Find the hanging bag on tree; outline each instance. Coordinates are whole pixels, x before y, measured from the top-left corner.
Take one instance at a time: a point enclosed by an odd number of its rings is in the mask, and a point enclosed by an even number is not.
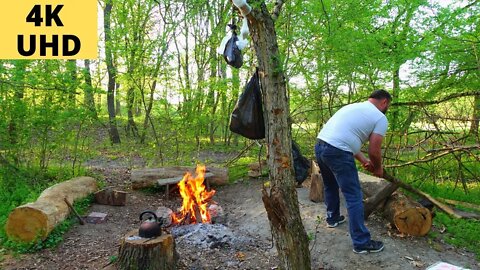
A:
[[[223,54],[224,58],[227,63],[228,64],[236,68],[240,68],[243,64],[243,56],[237,44],[239,40],[235,31],[236,29],[236,25],[231,24],[227,25],[229,26],[232,32],[230,39],[227,41]]]
[[[293,140],[292,141],[292,154],[294,162],[294,166],[295,178],[297,184],[302,184],[305,179],[307,178],[309,169],[310,169],[310,161],[305,157],[301,154],[300,149],[297,143]]]
[[[230,130],[233,132],[250,139],[261,139],[265,138],[265,127],[263,115],[262,98],[259,78],[257,69],[255,73],[248,82],[235,107],[231,115],[230,124]]]

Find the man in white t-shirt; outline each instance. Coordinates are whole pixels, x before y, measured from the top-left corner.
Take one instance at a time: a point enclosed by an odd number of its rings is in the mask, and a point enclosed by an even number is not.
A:
[[[391,103],[391,96],[386,90],[376,90],[369,96],[368,101],[348,105],[343,107],[332,116],[323,127],[317,137],[317,143],[315,147],[316,158],[319,165],[324,183],[325,202],[327,209],[327,226],[333,228],[346,221],[345,217],[340,214],[340,208],[339,189],[341,189],[346,201],[349,220],[349,229],[353,244],[353,252],[358,253],[381,252],[385,246],[379,241],[371,240],[369,232],[364,223],[364,216],[363,197],[359,181],[358,173],[354,159],[358,160],[364,168],[379,177],[383,176],[381,145],[387,130],[388,124],[385,114]],[[368,158],[360,151],[362,145],[369,141]]]

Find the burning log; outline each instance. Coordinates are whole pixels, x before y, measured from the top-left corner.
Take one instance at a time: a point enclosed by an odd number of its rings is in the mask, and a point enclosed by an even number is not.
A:
[[[171,234],[163,234],[155,238],[146,239],[138,237],[138,229],[128,232],[121,240],[120,243],[118,261],[118,269],[151,269],[153,270],[160,269],[164,270],[177,269],[176,264],[177,264],[178,256],[175,249],[175,242]]]
[[[132,170],[131,175],[132,189],[139,189],[149,187],[153,187],[158,184],[159,180],[164,179],[171,178],[180,179],[175,183],[177,183],[182,179],[181,177],[187,172],[193,173],[193,169],[191,167],[183,166],[175,166],[171,167],[166,167],[150,169],[146,169]],[[206,171],[208,175],[205,180],[210,184],[215,185],[224,185],[228,183],[228,168],[210,167]]]
[[[44,190],[40,195],[37,201],[20,206],[16,208],[10,213],[5,228],[7,235],[11,238],[27,242],[31,241],[39,237],[44,240],[55,226],[66,218],[69,213],[69,208],[64,199],[71,203],[75,200],[86,197],[89,194],[94,192],[98,189],[97,184],[95,179],[90,177],[78,177],[55,185]]]
[[[178,185],[180,194],[182,198],[182,207],[179,213],[173,214],[172,219],[175,224],[204,223],[210,223],[211,219],[208,210],[208,205],[215,193],[215,189],[208,192],[204,184],[205,174],[205,166],[198,165],[196,169],[196,173],[195,178],[191,173],[187,173],[179,183]]]

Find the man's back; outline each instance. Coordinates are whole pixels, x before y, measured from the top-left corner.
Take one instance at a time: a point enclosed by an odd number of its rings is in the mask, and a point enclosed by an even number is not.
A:
[[[362,144],[367,141],[371,133],[375,133],[384,136],[386,132],[388,124],[387,120],[384,114],[379,110],[369,101],[351,104],[342,108],[333,115],[323,127],[318,136],[318,138],[342,150],[355,154],[359,152]]]

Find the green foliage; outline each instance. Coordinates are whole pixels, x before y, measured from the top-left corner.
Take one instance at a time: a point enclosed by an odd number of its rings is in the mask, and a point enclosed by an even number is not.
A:
[[[109,257],[109,262],[110,264],[114,263],[118,260],[118,256],[114,255],[113,255]]]

